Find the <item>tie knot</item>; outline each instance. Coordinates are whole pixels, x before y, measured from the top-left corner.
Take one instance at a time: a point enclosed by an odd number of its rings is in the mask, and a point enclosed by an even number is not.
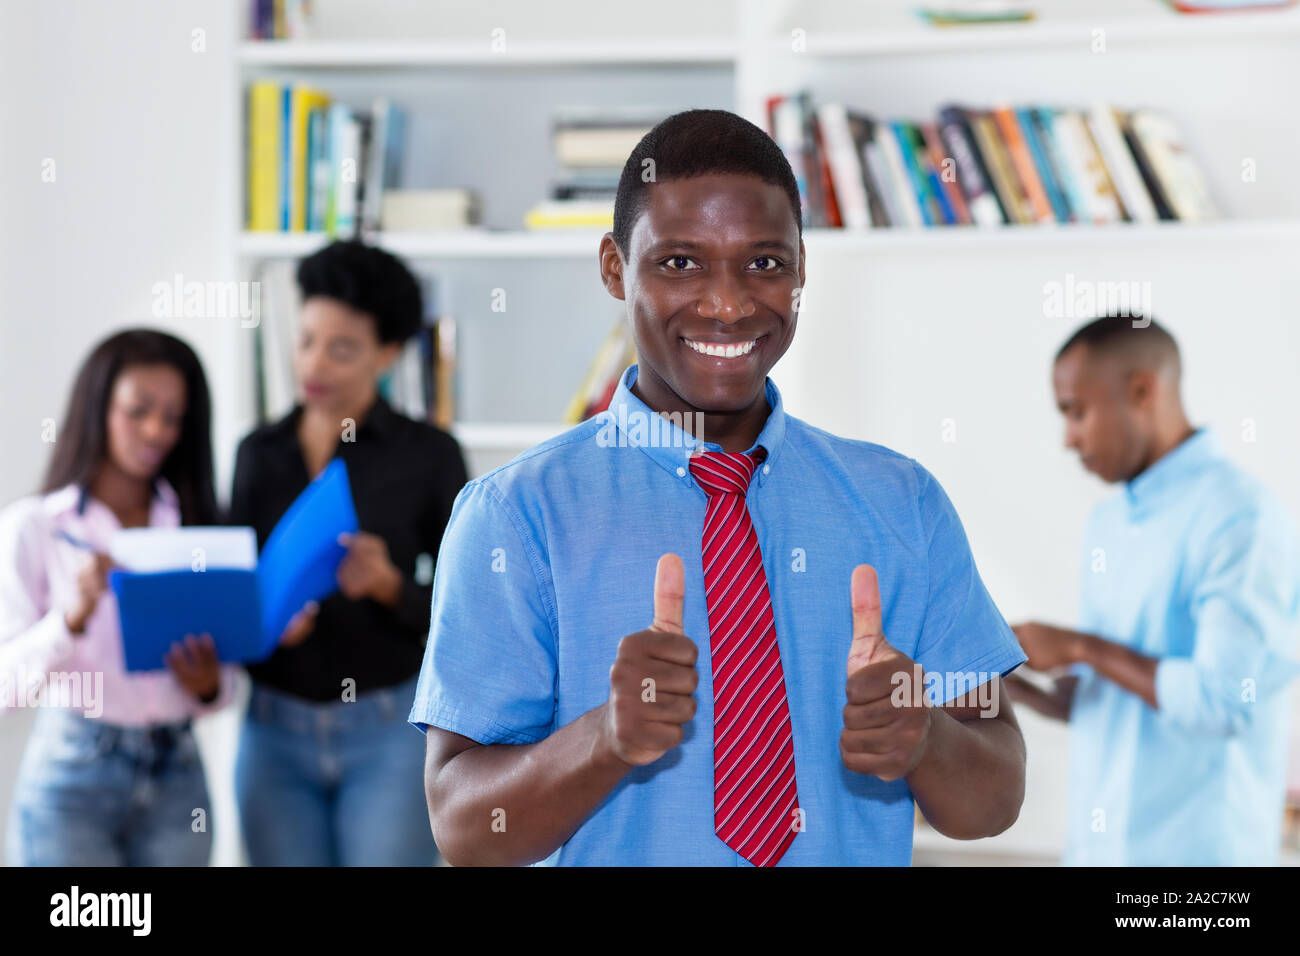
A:
[[[759,462],[765,455],[765,450],[760,447],[751,454],[718,452],[705,452],[691,457],[690,465],[691,473],[710,498],[722,494],[737,494],[744,496]]]

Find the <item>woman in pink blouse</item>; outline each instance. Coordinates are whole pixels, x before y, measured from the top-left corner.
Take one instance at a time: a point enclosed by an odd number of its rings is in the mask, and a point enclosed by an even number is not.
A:
[[[235,670],[219,664],[209,638],[190,636],[172,646],[167,671],[126,672],[116,602],[107,584],[109,541],[118,528],[212,524],[216,519],[210,440],[210,400],[205,377],[195,353],[179,339],[157,331],[131,330],[115,334],[97,346],[79,370],[41,493],[19,500],[0,512],[0,691],[0,709],[34,705],[40,709],[15,782],[6,844],[10,865],[207,865],[211,845],[208,792],[191,725],[192,718],[222,707],[231,700]]]

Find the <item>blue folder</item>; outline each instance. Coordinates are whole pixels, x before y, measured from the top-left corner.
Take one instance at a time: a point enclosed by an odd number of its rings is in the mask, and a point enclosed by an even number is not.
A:
[[[337,591],[336,571],[347,551],[337,540],[340,534],[357,532],[358,525],[345,463],[335,458],[303,492],[277,523],[261,552],[256,570],[236,569],[181,570],[143,573],[115,570],[108,577],[118,602],[127,671],[159,670],[166,667],[164,656],[172,644],[188,634],[211,634],[221,661],[246,663],[266,659],[273,651],[293,615],[309,601],[319,601]]]

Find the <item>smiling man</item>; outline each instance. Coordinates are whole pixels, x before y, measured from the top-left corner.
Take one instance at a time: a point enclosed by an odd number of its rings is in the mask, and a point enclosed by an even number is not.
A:
[[[786,414],[768,373],[792,343],[805,271],[799,193],[788,163],[766,132],[725,110],[692,110],[668,118],[647,134],[628,159],[618,188],[614,226],[598,250],[602,281],[628,308],[639,360],[626,371],[607,411],[466,485],[456,503],[437,563],[429,642],[410,722],[427,733],[426,789],[434,838],[451,864],[746,865],[910,864],[915,803],[940,832],[967,840],[999,833],[1015,821],[1023,798],[1024,746],[1011,707],[996,694],[1002,676],[1026,659],[979,578],[960,522],[942,488],[919,463],[875,444],[838,438]],[[700,436],[649,425],[657,415],[671,422],[703,422]],[[614,422],[627,441],[597,441]]]

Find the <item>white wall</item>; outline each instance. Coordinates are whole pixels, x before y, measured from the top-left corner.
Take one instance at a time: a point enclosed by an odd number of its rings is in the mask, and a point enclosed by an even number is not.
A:
[[[40,441],[43,418],[61,419],[72,376],[92,344],[112,329],[147,324],[179,334],[197,348],[209,371],[228,365],[229,320],[159,319],[152,316],[153,285],[181,273],[189,280],[229,281],[235,210],[228,202],[238,145],[228,142],[235,105],[231,54],[236,4],[220,0],[187,0],[186,4],[125,0],[62,0],[58,3],[6,0],[0,19],[0,229],[0,446],[5,452],[0,478],[0,503],[34,491],[50,450]],[[207,720],[200,730],[214,792],[213,823],[216,863],[238,860],[229,772],[235,726],[232,712]],[[31,715],[18,713],[0,717],[0,812],[7,812],[10,787]],[[216,422],[218,447],[230,447],[237,424],[223,407]],[[193,29],[206,30],[206,53],[192,51]],[[54,182],[42,182],[43,161],[54,159]]]

